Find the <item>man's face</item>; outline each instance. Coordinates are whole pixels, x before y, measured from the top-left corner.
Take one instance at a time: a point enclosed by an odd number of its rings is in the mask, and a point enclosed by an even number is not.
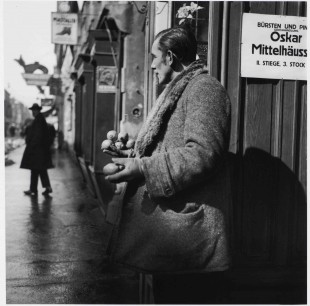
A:
[[[40,112],[39,110],[35,109],[31,111],[33,112],[32,113],[35,118]]]
[[[169,56],[167,55],[163,57],[163,53],[158,47],[158,39],[154,41],[151,52],[153,57],[151,68],[154,69],[156,74],[158,78],[159,84],[168,84],[171,80],[172,73],[173,71],[170,65],[169,64]]]

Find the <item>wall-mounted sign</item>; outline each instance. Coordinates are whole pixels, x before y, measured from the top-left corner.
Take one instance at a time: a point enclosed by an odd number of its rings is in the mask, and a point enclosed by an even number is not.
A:
[[[78,41],[78,14],[70,13],[57,13],[53,12],[52,15],[52,43],[58,44],[73,45],[77,45]]]
[[[22,75],[25,80],[27,84],[28,85],[45,86],[46,86],[51,76],[52,75],[46,74],[37,74],[23,73]]]
[[[53,106],[54,102],[54,99],[50,99],[46,98],[45,99],[41,99],[41,106]]]
[[[117,68],[113,66],[98,66],[96,69],[97,88],[97,92],[102,93],[112,92],[116,92],[117,71]]]
[[[242,35],[241,58],[241,77],[248,77],[274,79],[307,80],[307,19],[303,17],[257,14],[245,13],[243,15]]]

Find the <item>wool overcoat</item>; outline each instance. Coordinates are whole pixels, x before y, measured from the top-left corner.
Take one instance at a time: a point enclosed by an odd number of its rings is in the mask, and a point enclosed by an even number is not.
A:
[[[200,61],[194,63],[169,83],[156,102],[138,136],[135,149],[137,156],[141,158],[146,181],[128,183],[118,227],[113,234],[111,248],[112,258],[116,261],[143,272],[155,273],[176,272],[201,272],[222,271],[228,269],[230,263],[227,228],[230,200],[230,185],[226,159],[229,142],[230,128],[230,101],[225,90],[217,80],[209,75]]]
[[[25,169],[36,170],[45,170],[53,167],[50,149],[48,142],[48,129],[46,121],[43,115],[40,112],[34,119],[31,125],[27,128],[26,139],[26,147],[22,159],[20,167]]]

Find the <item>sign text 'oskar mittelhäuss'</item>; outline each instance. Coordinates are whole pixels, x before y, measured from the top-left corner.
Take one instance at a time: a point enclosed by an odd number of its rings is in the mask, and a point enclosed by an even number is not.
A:
[[[246,77],[275,79],[302,80],[307,80],[307,19],[303,17],[255,14],[243,13],[242,37],[241,58],[241,76]]]

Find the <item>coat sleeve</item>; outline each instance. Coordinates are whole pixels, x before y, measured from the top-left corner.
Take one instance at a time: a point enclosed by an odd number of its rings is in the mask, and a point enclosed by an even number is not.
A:
[[[230,102],[226,92],[219,82],[212,78],[206,78],[202,77],[190,83],[183,94],[185,96],[186,114],[184,125],[184,146],[171,149],[164,153],[155,154],[150,157],[141,158],[144,171],[147,189],[152,198],[163,197],[170,197],[185,189],[198,183],[207,178],[212,176],[223,159],[228,147],[230,128]]]

